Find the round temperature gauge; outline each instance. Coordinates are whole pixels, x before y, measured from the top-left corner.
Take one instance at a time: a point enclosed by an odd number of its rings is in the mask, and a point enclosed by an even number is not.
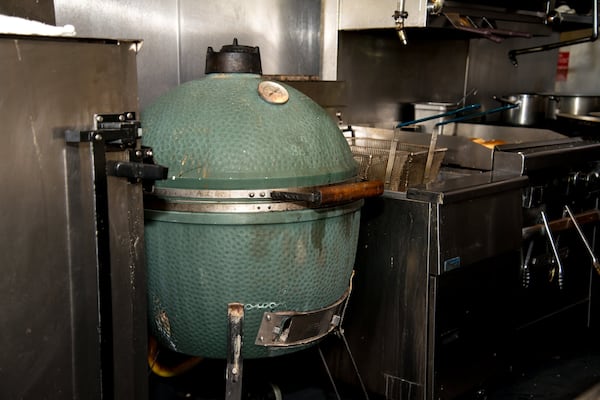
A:
[[[272,81],[261,81],[258,86],[258,93],[263,99],[269,103],[276,104],[285,104],[289,99],[289,94],[286,88],[282,85],[276,82]]]

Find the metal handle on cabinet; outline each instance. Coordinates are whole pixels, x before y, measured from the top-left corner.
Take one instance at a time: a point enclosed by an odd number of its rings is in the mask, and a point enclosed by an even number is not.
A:
[[[560,290],[564,289],[563,288],[564,271],[559,255],[558,250],[550,229],[547,217],[544,211],[541,211],[541,215],[544,225],[547,237],[551,245],[554,255],[558,268],[558,285]]]
[[[565,204],[564,208],[567,213],[572,221],[587,250],[589,253],[592,260],[593,266],[600,275],[600,263],[595,255],[580,226],[569,207]]]

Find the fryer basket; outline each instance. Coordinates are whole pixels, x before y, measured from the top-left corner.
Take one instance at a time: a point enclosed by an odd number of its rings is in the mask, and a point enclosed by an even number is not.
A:
[[[425,179],[425,170],[428,152],[428,146],[400,142],[396,140],[387,140],[358,137],[346,137],[355,159],[359,165],[359,176],[361,180],[383,180],[385,190],[404,192],[409,187],[424,183],[435,181],[446,151],[446,148],[435,148],[432,163],[428,179]]]

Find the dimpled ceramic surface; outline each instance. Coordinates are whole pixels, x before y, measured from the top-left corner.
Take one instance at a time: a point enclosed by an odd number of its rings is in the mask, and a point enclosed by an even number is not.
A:
[[[207,189],[224,189],[269,188],[320,185],[338,182],[355,176],[357,167],[346,141],[335,123],[323,109],[302,93],[284,84],[290,99],[284,104],[271,104],[259,95],[258,86],[262,79],[258,74],[211,74],[203,79],[185,83],[162,96],[142,113],[143,143],[153,148],[156,162],[169,168],[170,180],[157,182],[157,186]]]
[[[149,320],[152,332],[164,346],[181,353],[216,358],[227,358],[227,303],[243,302],[245,311],[242,355],[246,358],[267,357],[298,349],[272,350],[253,344],[264,311],[312,311],[329,306],[343,295],[349,284],[356,249],[361,201],[330,208],[248,213],[236,212],[183,212],[146,210],[145,233],[148,274]],[[262,79],[258,74],[212,74],[201,80],[187,83],[162,96],[142,113],[143,144],[153,147],[155,161],[169,168],[170,180],[156,182],[156,186],[191,189],[259,189],[319,185],[339,182],[355,177],[357,167],[347,143],[337,126],[321,107],[299,92],[288,86],[289,100],[284,104],[271,104],[259,95],[258,86]]]
[[[269,357],[298,349],[272,350],[254,344],[262,316],[265,311],[309,311],[328,306],[340,298],[348,287],[355,256],[360,215],[360,202],[344,207],[318,211],[309,209],[282,213],[264,213],[255,224],[237,225],[235,216],[197,213],[178,213],[147,210],[145,234],[148,245],[146,251],[149,271],[149,309],[151,330],[161,343],[172,350],[186,354],[215,358],[227,358],[227,303],[242,302],[245,310],[242,354],[244,358]]]

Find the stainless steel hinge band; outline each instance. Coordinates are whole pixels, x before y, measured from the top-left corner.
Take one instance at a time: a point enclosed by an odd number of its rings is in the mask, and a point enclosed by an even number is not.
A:
[[[292,346],[305,345],[318,340],[330,333],[340,325],[342,319],[345,306],[351,290],[350,286],[336,302],[322,309],[305,312],[289,311],[267,312],[263,314],[262,321],[254,345],[269,347],[288,347]]]

